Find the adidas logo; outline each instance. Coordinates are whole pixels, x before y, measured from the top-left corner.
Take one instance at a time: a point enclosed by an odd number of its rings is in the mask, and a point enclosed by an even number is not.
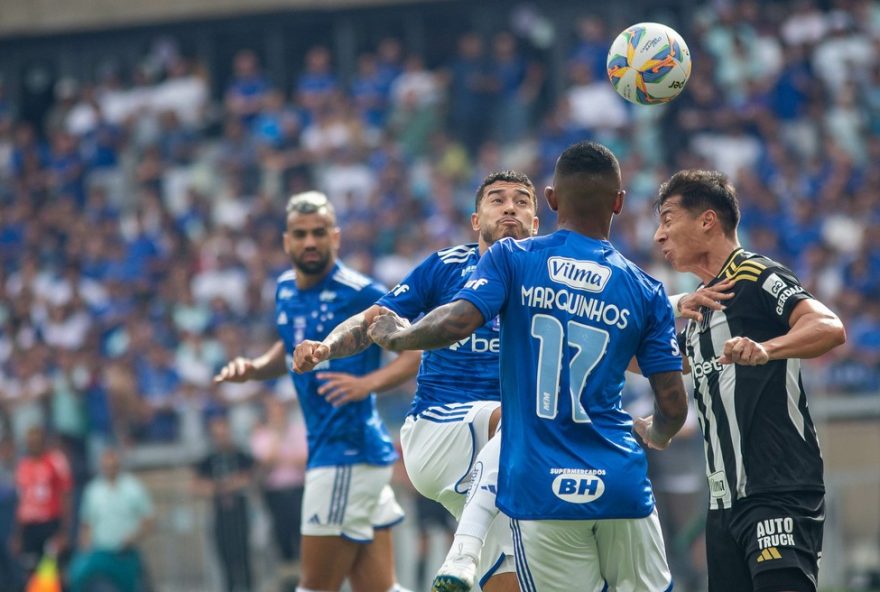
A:
[[[320,519],[318,515],[319,514],[313,514],[309,520],[308,521],[309,524],[313,524],[320,525]]]
[[[768,547],[770,548],[765,548],[757,558],[757,563],[761,563],[767,561],[781,559],[781,555],[776,547]]]

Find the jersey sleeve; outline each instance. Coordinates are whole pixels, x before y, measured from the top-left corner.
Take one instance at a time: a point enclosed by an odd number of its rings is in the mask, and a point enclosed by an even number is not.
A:
[[[414,269],[396,286],[390,291],[379,298],[376,303],[393,311],[400,316],[412,321],[422,314],[430,310],[432,304],[429,292],[430,280],[432,273],[437,271],[434,264],[438,260],[435,254],[426,259]]]
[[[789,320],[791,313],[796,305],[803,300],[814,298],[811,294],[805,290],[793,272],[782,266],[773,266],[765,270],[759,279],[758,297],[761,305],[766,312],[787,328],[789,327]]]
[[[495,318],[506,305],[512,279],[508,258],[508,251],[504,249],[503,241],[492,246],[480,259],[476,269],[464,286],[455,296],[453,300],[466,300],[475,306],[481,313],[485,322]]]
[[[636,355],[639,367],[645,376],[649,376],[663,372],[682,372],[682,361],[678,337],[675,330],[674,314],[666,293],[662,286],[657,286],[650,303],[645,330]]]

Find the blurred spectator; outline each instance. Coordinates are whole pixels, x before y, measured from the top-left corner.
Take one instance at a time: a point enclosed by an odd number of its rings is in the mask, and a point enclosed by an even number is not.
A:
[[[29,575],[36,567],[44,553],[65,554],[69,546],[70,523],[73,510],[70,497],[72,482],[70,469],[67,461],[61,452],[47,445],[45,431],[40,427],[32,427],[27,431],[26,454],[19,462],[16,472],[18,503],[16,514],[16,524],[11,547],[19,557],[25,573]]]
[[[485,115],[492,109],[492,101],[499,89],[489,74],[482,38],[475,33],[466,33],[458,40],[458,54],[450,69],[450,122],[453,130],[473,154],[486,137],[490,121]]]
[[[80,509],[81,519],[79,551],[71,563],[69,571],[69,580],[72,592],[90,591],[97,580],[112,584],[116,592],[135,592],[142,589],[143,567],[138,545],[149,531],[153,520],[152,502],[145,488],[135,476],[121,471],[120,457],[116,450],[108,449],[103,454],[101,460],[101,475],[92,480],[87,486]]]
[[[331,97],[338,89],[338,83],[336,77],[331,69],[331,55],[327,47],[320,46],[309,49],[305,57],[305,69],[297,81],[296,92],[298,104],[309,112],[314,113],[327,106]]]
[[[250,592],[253,583],[250,555],[250,523],[248,517],[247,491],[250,486],[254,464],[253,458],[237,449],[234,444],[228,421],[223,416],[216,416],[208,422],[212,448],[208,455],[195,465],[196,492],[212,498],[214,519],[213,532],[219,559],[224,575],[224,583],[226,592]]]
[[[264,399],[265,421],[254,430],[251,439],[251,450],[254,457],[260,464],[263,500],[271,516],[273,537],[283,563],[279,571],[279,576],[288,587],[282,589],[292,591],[295,586],[294,581],[299,575],[300,535],[301,509],[305,475],[305,469],[308,453],[305,427],[300,416],[292,420],[290,410],[286,404],[270,395]]]
[[[270,84],[261,71],[256,53],[248,48],[238,52],[235,56],[233,66],[234,73],[232,81],[227,89],[225,97],[225,106],[230,114],[248,122],[254,118],[260,109],[264,95],[270,90]]]

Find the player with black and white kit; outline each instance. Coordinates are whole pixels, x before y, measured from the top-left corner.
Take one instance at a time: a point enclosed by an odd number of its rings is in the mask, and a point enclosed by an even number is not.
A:
[[[675,174],[661,187],[658,203],[660,221],[654,238],[675,270],[691,272],[710,288],[723,283],[734,293],[722,310],[705,310],[701,321],[690,320],[678,340],[693,377],[695,402],[704,436],[710,501],[706,533],[710,592],[812,592],[816,590],[824,520],[823,461],[801,379],[800,360],[822,355],[845,341],[845,331],[837,316],[805,290],[791,270],[764,256],[742,250],[737,235],[739,209],[735,190],[722,173],[687,169]],[[650,418],[636,424],[640,432],[650,425]]]

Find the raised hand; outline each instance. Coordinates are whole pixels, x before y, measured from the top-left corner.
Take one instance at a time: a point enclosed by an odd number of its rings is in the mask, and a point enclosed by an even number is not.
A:
[[[677,303],[678,310],[682,317],[700,322],[704,319],[700,309],[703,307],[713,310],[723,310],[725,306],[721,303],[734,297],[732,290],[735,282],[729,280],[725,280],[710,287],[703,287],[696,291],[683,296]]]

